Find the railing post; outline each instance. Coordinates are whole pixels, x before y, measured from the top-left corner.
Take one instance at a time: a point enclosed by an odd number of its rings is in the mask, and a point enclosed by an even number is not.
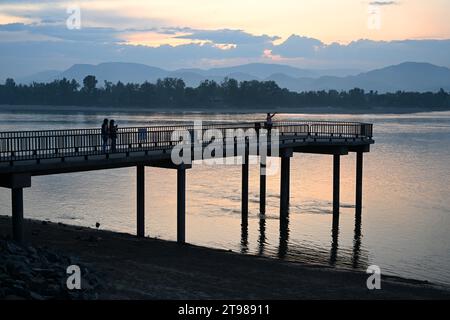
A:
[[[145,166],[140,163],[137,167],[137,197],[136,195],[137,203],[137,237],[145,237]]]

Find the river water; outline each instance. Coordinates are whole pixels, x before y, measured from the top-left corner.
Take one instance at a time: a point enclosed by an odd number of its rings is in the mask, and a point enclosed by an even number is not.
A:
[[[374,123],[374,137],[376,143],[364,159],[363,213],[361,221],[355,220],[355,154],[350,154],[341,158],[341,211],[339,229],[332,231],[332,157],[324,155],[295,154],[291,162],[291,203],[288,226],[279,222],[279,174],[267,177],[267,214],[263,217],[258,213],[259,175],[258,165],[250,165],[249,225],[247,229],[241,229],[240,203],[241,169],[239,165],[223,165],[209,166],[195,163],[192,169],[187,171],[187,224],[186,239],[189,243],[267,257],[365,270],[369,265],[378,265],[383,273],[450,285],[450,111],[401,115],[327,115],[279,114],[276,119],[306,119],[363,121]],[[98,221],[103,229],[135,233],[135,168],[109,170],[38,177],[32,178],[32,187],[24,191],[26,217],[93,227]],[[120,113],[61,111],[14,111],[0,108],[0,131],[98,127],[105,116],[116,119],[120,126],[138,126],[160,121],[205,119],[212,120],[241,120],[264,119],[264,114],[151,113],[147,112]],[[146,168],[146,235],[169,240],[176,240],[176,172],[168,169]],[[9,189],[0,189],[0,215],[10,215],[11,210]]]

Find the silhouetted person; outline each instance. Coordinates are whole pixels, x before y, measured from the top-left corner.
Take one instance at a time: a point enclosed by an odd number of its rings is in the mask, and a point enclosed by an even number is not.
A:
[[[272,119],[276,114],[277,113],[269,114],[271,113],[267,113],[266,118],[265,126],[269,133],[270,133],[271,129],[272,129],[273,123]]]
[[[109,125],[109,136],[111,140],[111,151],[114,152],[116,151],[117,133],[118,126],[116,125],[114,120],[110,120]]]
[[[102,148],[103,152],[106,152],[107,146],[108,145],[109,133],[108,119],[105,118],[101,127]]]

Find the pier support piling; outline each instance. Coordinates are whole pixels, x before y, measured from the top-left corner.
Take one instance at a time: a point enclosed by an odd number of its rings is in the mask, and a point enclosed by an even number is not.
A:
[[[13,236],[13,240],[21,244],[24,240],[23,223],[23,188],[11,188],[12,200],[12,220]]]
[[[137,184],[136,182],[137,190],[137,197],[136,195],[137,203],[137,237],[144,237],[145,235],[145,165],[137,165]]]
[[[356,216],[361,215],[362,209],[362,196],[363,164],[363,152],[357,152],[356,155],[356,197],[355,202]]]
[[[290,159],[292,156],[292,150],[282,150],[281,159],[281,168],[280,191],[280,215],[287,215],[289,210],[290,190]]]
[[[340,155],[334,153],[333,158],[333,216],[339,215],[340,199]]]
[[[19,243],[23,243],[25,239],[24,238],[24,230],[23,226],[24,222],[23,215],[24,217],[23,188],[31,187],[31,174],[27,173],[20,174],[0,175],[0,187],[9,188],[11,191],[12,223],[12,236],[13,240]]]
[[[260,214],[264,215],[266,212],[266,164],[267,158],[265,157],[261,157],[260,164],[260,199],[259,203],[260,207]]]
[[[241,201],[242,221],[244,224],[247,220],[248,216],[248,204],[249,182],[249,155],[248,150],[246,147],[245,153],[243,157],[242,170],[242,197]]]
[[[177,168],[177,241],[180,245],[185,243],[185,212],[186,190],[186,169],[183,165]]]

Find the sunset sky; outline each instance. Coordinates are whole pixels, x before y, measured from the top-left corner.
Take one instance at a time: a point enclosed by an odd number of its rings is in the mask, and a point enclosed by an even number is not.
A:
[[[450,0],[408,0],[392,1],[334,0],[282,0],[278,1],[244,0],[132,0],[52,1],[3,1],[0,5],[0,24],[17,22],[36,23],[61,20],[67,7],[71,5],[79,5],[82,13],[82,24],[88,26],[126,28],[137,28],[186,27],[198,29],[240,29],[253,34],[262,34],[275,35],[285,39],[292,34],[299,34],[319,39],[326,43],[335,42],[344,43],[362,38],[378,40],[386,40],[444,38],[450,38],[450,24],[448,20],[450,12]],[[149,33],[137,33],[129,36],[130,43],[172,44],[183,43],[171,37],[164,37]],[[378,6],[381,22],[380,29],[368,29],[368,23],[371,7]]]
[[[395,40],[439,40],[450,39],[450,0],[401,0],[397,1],[333,0],[182,0],[96,0],[62,1],[52,0],[34,1],[20,0],[0,2],[0,50],[3,44],[5,58],[9,51],[14,59],[17,54],[13,52],[21,45],[31,46],[31,42],[40,48],[33,51],[40,51],[52,47],[50,55],[60,50],[53,63],[47,67],[62,68],[74,63],[87,62],[93,63],[108,60],[125,60],[116,53],[140,44],[152,50],[152,61],[161,66],[169,68],[197,66],[227,65],[254,61],[287,63],[293,65],[312,64],[328,67],[329,53],[337,48],[347,50],[359,39],[375,40],[378,47]],[[69,52],[74,55],[73,50],[64,51],[76,42],[88,46],[93,44],[102,45],[105,52],[98,50],[102,58],[89,59],[81,52],[68,59]],[[81,29],[67,30],[66,22],[74,5],[81,9]],[[369,62],[357,60],[340,63],[337,67],[371,67],[385,64],[389,61]],[[420,60],[443,64],[443,60],[438,57],[418,56],[414,54],[396,58],[391,62],[400,62],[406,59]],[[135,51],[144,49],[140,47],[126,56],[130,61],[150,63]],[[436,48],[429,46],[431,56],[435,50],[442,50],[440,41]],[[407,52],[423,52],[423,48],[415,47]],[[172,54],[170,62],[161,58]],[[372,50],[375,42],[370,42]],[[311,56],[315,52],[321,56]],[[32,70],[36,69],[34,65],[30,64]],[[107,55],[105,45],[110,51]]]

